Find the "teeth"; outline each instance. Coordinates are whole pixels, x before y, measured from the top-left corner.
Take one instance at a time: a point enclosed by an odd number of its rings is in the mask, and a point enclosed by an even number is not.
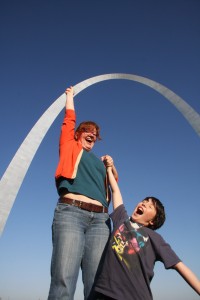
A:
[[[137,212],[137,213],[142,214],[143,213],[143,209],[140,207],[138,207]]]

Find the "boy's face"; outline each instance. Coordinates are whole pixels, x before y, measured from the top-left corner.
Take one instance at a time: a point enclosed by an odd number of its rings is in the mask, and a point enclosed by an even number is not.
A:
[[[132,214],[132,216],[131,216],[134,221],[144,225],[144,226],[148,226],[150,223],[152,226],[153,222],[154,217],[155,219],[156,213],[156,209],[154,204],[151,198],[147,199],[149,200],[144,200],[137,205]]]

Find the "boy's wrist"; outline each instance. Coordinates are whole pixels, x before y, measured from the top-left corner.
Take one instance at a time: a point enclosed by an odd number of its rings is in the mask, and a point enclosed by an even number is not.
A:
[[[107,166],[106,169],[107,167],[107,171],[112,171],[112,166]]]

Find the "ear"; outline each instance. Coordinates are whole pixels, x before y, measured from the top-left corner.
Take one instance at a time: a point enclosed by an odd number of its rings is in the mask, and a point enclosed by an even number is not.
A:
[[[74,137],[77,142],[78,139],[78,133],[75,133]]]
[[[149,223],[150,225],[154,225],[154,224],[153,220],[150,220]]]

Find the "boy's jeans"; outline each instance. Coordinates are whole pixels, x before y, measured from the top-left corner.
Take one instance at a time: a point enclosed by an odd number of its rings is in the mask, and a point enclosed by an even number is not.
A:
[[[99,263],[104,249],[109,237],[111,228],[109,216],[107,213],[97,213],[91,212],[66,204],[62,204],[58,203],[56,208],[52,228],[53,249],[51,265],[51,282],[48,300],[73,300],[80,267],[82,268],[82,276],[84,287],[84,300],[88,299],[90,293],[92,288]]]

